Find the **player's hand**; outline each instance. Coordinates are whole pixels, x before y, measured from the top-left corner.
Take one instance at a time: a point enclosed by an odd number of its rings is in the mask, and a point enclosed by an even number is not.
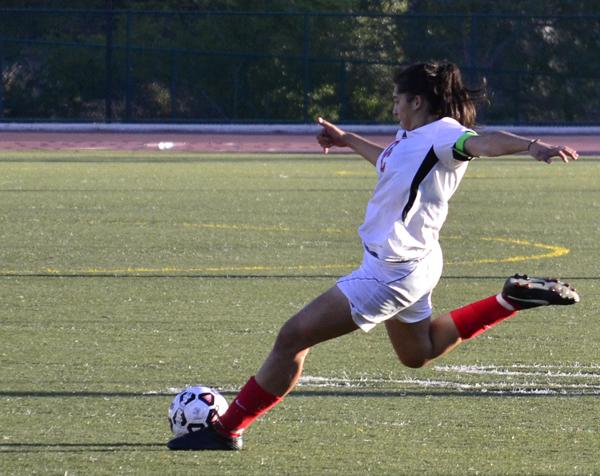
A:
[[[529,149],[529,152],[536,160],[545,162],[551,164],[553,158],[560,158],[564,163],[568,163],[571,160],[577,160],[579,156],[575,150],[567,146],[555,146],[539,141],[532,143]]]
[[[346,147],[347,145],[345,141],[346,132],[320,117],[317,118],[317,123],[323,127],[322,131],[317,136],[317,140],[319,144],[324,150],[327,155],[329,149],[333,146]]]

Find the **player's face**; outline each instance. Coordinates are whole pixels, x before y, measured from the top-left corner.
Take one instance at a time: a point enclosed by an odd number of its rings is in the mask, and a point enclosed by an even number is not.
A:
[[[428,104],[422,96],[418,95],[412,95],[405,93],[399,93],[395,87],[393,97],[393,113],[399,122],[401,127],[408,131],[415,129],[436,120],[436,116],[428,113]]]
[[[393,95],[393,115],[399,122],[401,127],[406,130],[411,130],[412,126],[412,119],[414,112],[413,101],[409,99],[408,95],[405,93],[399,93],[395,87]]]

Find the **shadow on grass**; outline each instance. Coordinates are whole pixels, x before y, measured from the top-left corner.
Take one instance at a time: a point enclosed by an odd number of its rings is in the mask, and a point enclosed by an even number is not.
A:
[[[104,452],[127,451],[136,451],[140,450],[147,451],[161,451],[166,450],[165,443],[127,443],[118,442],[114,443],[0,443],[0,453],[34,453],[38,452],[42,453],[51,452]]]
[[[480,390],[427,389],[373,389],[365,388],[314,390],[302,389],[291,392],[286,398],[326,397],[359,398],[421,397],[468,398],[501,398],[505,397],[518,398],[555,398],[591,396],[600,397],[600,392],[597,388],[585,389],[547,389],[540,385],[540,388],[521,389],[516,387],[512,389],[500,388],[488,388]],[[0,397],[39,398],[136,398],[174,397],[175,392],[157,392],[149,393],[109,391],[80,391],[76,392],[60,391],[0,391]],[[220,390],[223,395],[231,397],[235,396],[238,392]]]
[[[273,279],[336,279],[340,277],[342,273],[333,274],[329,273],[317,274],[222,274],[200,273],[142,273],[128,272],[124,273],[114,272],[66,272],[62,273],[40,272],[20,272],[4,271],[0,270],[0,278],[56,278],[60,279],[69,278],[110,278],[129,279],[133,278],[142,279],[169,279],[176,278],[199,279],[220,279],[231,280],[262,279],[266,280]],[[506,279],[508,275],[466,275],[462,276],[456,275],[444,275],[441,279],[450,280],[495,280],[502,281]],[[561,280],[589,280],[593,281],[600,280],[600,276],[562,276]]]

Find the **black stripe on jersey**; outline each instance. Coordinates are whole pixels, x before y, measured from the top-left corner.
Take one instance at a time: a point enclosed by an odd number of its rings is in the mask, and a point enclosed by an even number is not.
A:
[[[439,160],[434,151],[433,147],[431,147],[424,160],[417,171],[411,183],[409,197],[406,205],[401,216],[404,222],[417,197],[418,189],[420,185]]]

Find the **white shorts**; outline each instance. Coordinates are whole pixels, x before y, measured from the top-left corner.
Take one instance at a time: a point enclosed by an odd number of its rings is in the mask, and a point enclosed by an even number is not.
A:
[[[366,252],[361,266],[350,274],[339,279],[337,283],[338,288],[344,293],[350,302],[353,320],[363,331],[368,332],[378,324],[392,318],[408,323],[415,323],[430,317],[432,313],[431,293],[441,277],[443,262],[442,253],[438,243],[423,259],[401,263],[390,263],[379,259]]]

